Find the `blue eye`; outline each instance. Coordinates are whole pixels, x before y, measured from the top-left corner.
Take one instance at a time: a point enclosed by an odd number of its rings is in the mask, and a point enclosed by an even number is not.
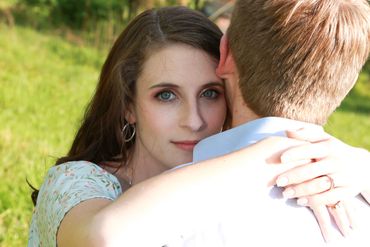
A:
[[[207,89],[209,90],[204,90],[206,91],[202,92],[201,96],[204,97],[208,98],[213,99],[217,98],[219,94],[219,92],[213,89]]]
[[[163,92],[159,92],[158,95],[157,93],[155,97],[162,101],[169,101],[174,100],[176,96],[170,91],[161,91]]]

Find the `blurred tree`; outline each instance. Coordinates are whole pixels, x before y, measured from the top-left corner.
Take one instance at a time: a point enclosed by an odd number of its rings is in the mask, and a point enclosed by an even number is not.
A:
[[[122,14],[125,8],[129,8],[129,3],[135,1],[127,0],[19,0],[19,3],[39,8],[43,8],[47,10],[53,21],[57,24],[62,23],[73,28],[79,29],[83,29],[90,25],[94,26],[98,22],[102,20],[115,19],[113,20],[122,21],[123,16]]]
[[[79,44],[85,42],[100,47],[110,46],[116,36],[131,19],[144,10],[156,7],[175,5],[181,5],[200,10],[206,0],[13,0],[18,2],[17,9],[16,22],[31,26],[37,29],[47,29],[55,31],[67,37],[67,39]],[[77,36],[82,36],[84,41]]]
[[[154,7],[158,7],[172,5],[180,5],[192,7],[198,10],[202,0],[18,0],[18,2],[27,6],[39,8],[37,10],[44,9],[44,12],[48,12],[51,17],[52,15],[52,21],[57,24],[62,23],[67,25],[76,29],[85,29],[89,24],[94,25],[97,21],[113,19],[117,21],[122,21],[123,19],[130,20],[140,12],[145,9],[149,9]]]

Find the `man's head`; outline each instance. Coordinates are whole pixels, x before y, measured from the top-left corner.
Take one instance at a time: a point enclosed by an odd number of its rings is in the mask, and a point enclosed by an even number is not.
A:
[[[319,124],[324,124],[329,116],[340,103],[353,86],[363,65],[367,59],[370,48],[370,7],[366,0],[239,0],[236,4],[227,36],[229,44],[223,42],[226,50],[227,55],[236,65],[241,93],[248,107],[260,116],[279,116]],[[225,54],[221,54],[221,72],[226,61]]]

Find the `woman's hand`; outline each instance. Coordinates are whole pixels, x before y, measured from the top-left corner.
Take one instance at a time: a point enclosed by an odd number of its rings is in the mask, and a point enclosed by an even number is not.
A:
[[[305,164],[292,169],[279,175],[277,181],[277,185],[285,188],[283,195],[287,198],[298,198],[297,203],[303,206],[309,206],[315,214],[319,223],[325,239],[330,241],[331,235],[331,222],[329,213],[331,214],[343,235],[348,235],[355,224],[349,203],[351,199],[360,193],[370,189],[370,155],[368,151],[362,149],[351,147],[332,137],[324,132],[313,132],[307,129],[303,129],[298,131],[291,131],[287,133],[289,137],[307,141],[313,143],[290,149],[283,154],[281,158],[283,163],[297,162],[299,160],[309,160],[313,162]]]
[[[288,150],[282,154],[281,159],[283,163],[296,162],[300,160],[310,160],[314,162],[299,166],[279,175],[278,180],[278,185],[285,187],[284,195],[290,198],[294,197],[299,199],[298,203],[309,205],[315,204],[328,205],[334,205],[339,201],[348,198],[352,198],[360,193],[370,189],[370,153],[366,150],[349,146],[325,133],[321,133],[321,140],[318,140],[320,137],[317,132],[315,136],[311,134],[310,140],[307,136],[311,131],[305,129],[300,131],[288,132],[288,136],[298,139],[303,139],[315,144],[302,145]],[[280,184],[285,181],[285,185]]]

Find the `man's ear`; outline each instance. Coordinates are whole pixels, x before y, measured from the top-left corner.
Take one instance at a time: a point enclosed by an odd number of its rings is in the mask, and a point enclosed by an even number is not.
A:
[[[220,60],[218,65],[216,69],[216,73],[219,77],[223,78],[227,77],[228,74],[232,74],[235,73],[236,69],[234,58],[229,47],[229,44],[227,35],[226,34],[222,36],[220,44]]]

